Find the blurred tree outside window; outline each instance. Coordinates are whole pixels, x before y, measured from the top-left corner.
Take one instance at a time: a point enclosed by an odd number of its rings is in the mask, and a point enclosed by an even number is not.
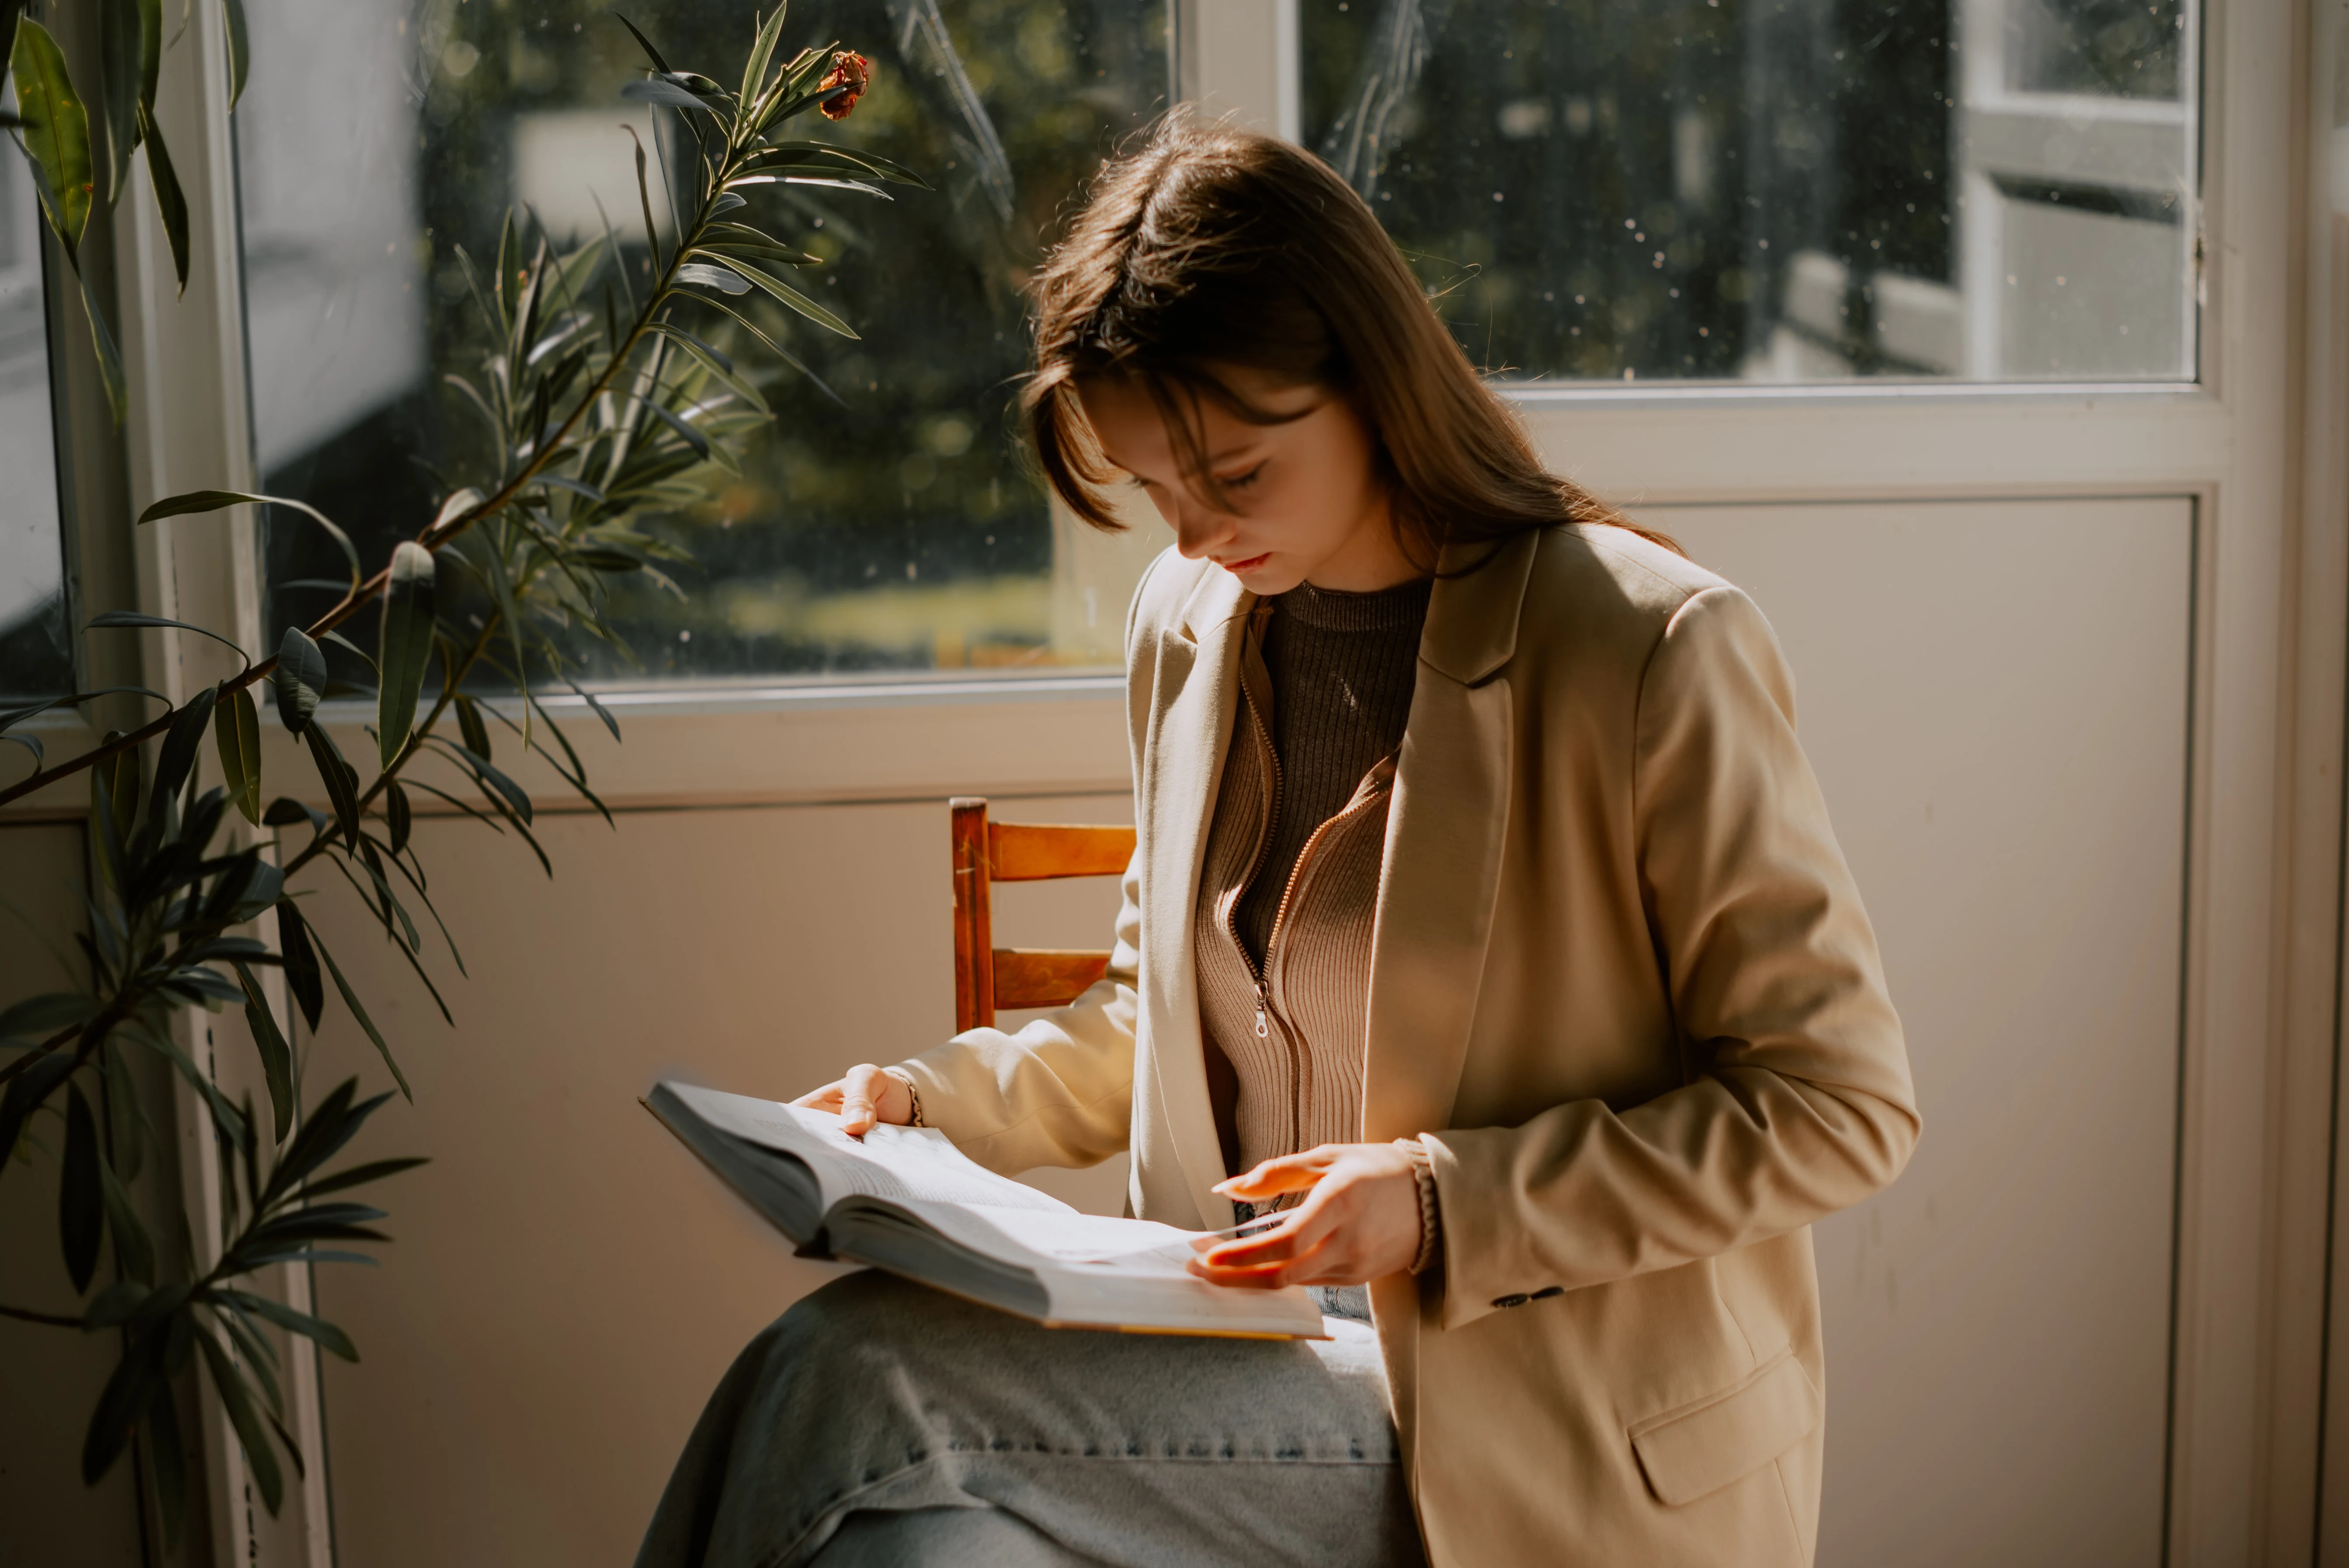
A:
[[[1028,352],[1021,284],[1074,191],[1117,144],[1165,108],[1171,73],[1162,0],[854,0],[792,10],[784,52],[846,38],[873,54],[876,83],[833,134],[919,170],[936,192],[894,187],[890,202],[849,191],[772,187],[796,242],[829,263],[792,280],[859,331],[851,342],[740,300],[810,371],[765,387],[778,416],[734,476],[705,466],[705,497],[661,524],[699,563],[627,591],[616,612],[642,665],[595,645],[574,649],[590,683],[1115,665],[1126,593],[1157,541],[1101,538],[1059,519],[1023,468],[1009,419]],[[304,499],[354,528],[369,560],[429,520],[448,454],[478,438],[478,418],[443,378],[481,337],[458,249],[490,267],[503,210],[525,206],[557,240],[616,232],[632,269],[647,265],[628,127],[653,154],[655,222],[667,229],[659,175],[691,147],[618,89],[642,76],[639,49],[601,0],[252,0],[254,77],[237,122],[256,448],[264,492]],[[269,625],[302,622],[339,593],[333,546],[289,519],[268,531]],[[674,58],[729,57],[749,42],[752,7],[707,0],[638,0],[626,14]],[[347,679],[369,678],[348,653],[329,647]]]
[[[7,480],[0,494],[0,700],[53,697],[75,690],[75,662],[66,543],[60,511],[44,285],[42,230],[35,189],[26,160],[13,148],[0,149],[0,472]],[[0,103],[15,106],[13,81],[0,71]]]
[[[2191,379],[2195,195],[2191,0],[1299,0],[1304,137],[1363,193],[1409,255],[1473,362],[1516,381],[1967,379],[1978,381]]]

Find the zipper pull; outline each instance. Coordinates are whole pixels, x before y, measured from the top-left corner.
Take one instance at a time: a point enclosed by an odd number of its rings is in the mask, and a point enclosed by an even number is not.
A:
[[[1268,1038],[1268,1000],[1267,981],[1259,980],[1257,984],[1257,1001],[1255,1020],[1255,1033],[1259,1039]]]

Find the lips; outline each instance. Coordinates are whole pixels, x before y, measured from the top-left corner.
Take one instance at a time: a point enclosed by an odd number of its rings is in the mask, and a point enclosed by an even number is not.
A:
[[[1269,552],[1237,561],[1230,561],[1219,562],[1227,571],[1237,574],[1254,570],[1269,562]]]

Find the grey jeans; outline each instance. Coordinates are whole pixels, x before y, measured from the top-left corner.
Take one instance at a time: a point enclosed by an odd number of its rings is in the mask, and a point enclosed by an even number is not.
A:
[[[1420,1568],[1423,1560],[1397,1453],[1375,1339],[1366,1324],[1331,1317],[1330,1342],[1266,1342],[1051,1330],[871,1270],[836,1281],[798,1304],[750,1344],[719,1383],[682,1453],[636,1559],[636,1568],[917,1568],[951,1563],[960,1568],[1191,1568],[1226,1563]]]

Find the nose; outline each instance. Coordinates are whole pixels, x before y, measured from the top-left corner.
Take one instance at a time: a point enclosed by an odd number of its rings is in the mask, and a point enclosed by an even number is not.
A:
[[[1178,553],[1187,560],[1206,560],[1235,535],[1234,519],[1207,507],[1186,490],[1176,493],[1174,514],[1167,519],[1176,532]]]

